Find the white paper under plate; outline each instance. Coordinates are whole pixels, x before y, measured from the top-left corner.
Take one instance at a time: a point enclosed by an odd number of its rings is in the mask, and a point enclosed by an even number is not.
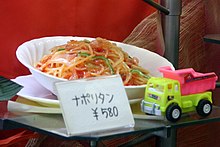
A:
[[[36,113],[40,113],[55,114],[61,114],[61,109],[59,107],[53,108],[55,107],[49,107],[35,106],[21,103],[12,101],[8,101],[8,111],[13,112],[23,112]]]
[[[28,75],[26,76],[20,76],[12,80],[13,81],[23,86],[23,88],[16,94],[19,96],[26,99],[39,103],[41,105],[51,107],[59,107],[59,102],[56,96],[53,94],[48,90],[38,83],[32,75]]]
[[[16,94],[21,97],[38,103],[41,105],[49,107],[59,107],[59,102],[56,96],[51,92],[38,83],[32,75],[28,75],[24,76],[20,76],[12,80],[15,82],[23,86],[24,88],[21,89],[21,90]],[[131,104],[135,103],[140,102],[140,99],[131,99],[133,100],[129,100],[130,105]]]

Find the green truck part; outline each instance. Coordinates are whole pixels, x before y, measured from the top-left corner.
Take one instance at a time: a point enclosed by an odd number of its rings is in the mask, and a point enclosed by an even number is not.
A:
[[[182,94],[182,89],[180,88],[184,87],[181,85],[179,80],[163,77],[154,77],[150,78],[146,86],[144,99],[141,102],[141,110],[147,114],[160,115],[164,115],[167,119],[168,121],[175,122],[181,118],[182,113],[185,113],[193,111],[197,111],[197,112],[200,116],[204,117],[208,116],[211,113],[212,109],[212,92],[206,90],[202,92],[200,90],[198,93],[194,93]],[[190,87],[193,92],[193,88],[192,84],[196,87],[196,83],[199,86],[197,82],[202,82],[203,80],[207,80],[207,78],[203,79],[204,78],[200,78],[199,81],[191,81],[195,83],[192,83],[190,83]],[[213,80],[209,83],[215,84],[216,79],[217,80],[216,76],[211,76],[211,80]],[[185,75],[184,77],[189,75]],[[215,78],[214,80],[212,79]]]

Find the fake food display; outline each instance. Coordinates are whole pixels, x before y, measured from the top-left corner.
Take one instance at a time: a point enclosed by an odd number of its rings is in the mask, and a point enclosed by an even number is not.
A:
[[[212,92],[208,90],[215,89],[215,85],[217,80],[216,74],[212,72],[210,73],[200,73],[196,72],[191,68],[186,69],[172,70],[169,66],[159,68],[159,71],[163,73],[163,77],[153,77],[148,81],[145,92],[145,97],[141,103],[141,107],[142,111],[148,114],[159,115],[165,115],[168,121],[175,122],[180,119],[182,113],[193,111],[197,111],[198,114],[203,117],[207,116],[211,113],[212,109]]]
[[[105,74],[118,73],[121,75],[124,80],[126,93],[129,99],[143,98],[146,85],[146,82],[142,85],[135,85],[142,81],[140,77],[149,76],[145,70],[149,71],[150,75],[156,77],[161,77],[162,75],[157,69],[162,66],[170,66],[174,68],[172,64],[168,60],[157,54],[146,49],[145,49],[119,42],[95,38],[66,36],[53,36],[49,37],[44,37],[30,40],[25,42],[19,46],[16,52],[16,55],[18,59],[24,66],[28,68],[33,77],[44,87],[56,95],[57,91],[54,87],[54,83],[58,82],[62,82],[79,78],[85,78],[88,76],[97,76]],[[91,50],[91,46],[96,49]],[[106,50],[107,47],[111,49]],[[73,61],[69,62],[71,58]],[[74,74],[70,74],[72,71]],[[73,46],[74,50],[71,49]],[[50,66],[53,68],[48,68]],[[131,84],[135,82],[136,84]]]

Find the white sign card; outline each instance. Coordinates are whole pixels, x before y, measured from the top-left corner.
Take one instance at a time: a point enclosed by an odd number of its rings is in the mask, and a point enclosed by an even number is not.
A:
[[[67,130],[68,135],[73,135],[91,132],[100,131],[125,127],[134,127],[134,120],[128,99],[125,90],[122,80],[120,75],[114,75],[112,76],[107,76],[92,78],[76,80],[65,82],[61,82],[55,83],[55,87],[56,87],[64,120]]]

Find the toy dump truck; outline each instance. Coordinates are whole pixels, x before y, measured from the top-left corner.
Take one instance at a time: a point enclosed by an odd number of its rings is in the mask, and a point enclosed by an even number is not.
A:
[[[215,85],[217,80],[217,76],[214,72],[208,73],[200,73],[196,72],[191,68],[185,69],[173,70],[169,67],[162,67],[158,70],[163,73],[163,77],[154,77],[150,78],[147,84],[145,92],[145,98],[141,102],[141,107],[142,111],[148,114],[159,115],[165,115],[167,119],[172,122],[175,122],[180,119],[182,113],[193,111],[197,111],[198,114],[203,117],[207,116],[211,113],[212,109],[212,94],[211,90],[215,89]]]

